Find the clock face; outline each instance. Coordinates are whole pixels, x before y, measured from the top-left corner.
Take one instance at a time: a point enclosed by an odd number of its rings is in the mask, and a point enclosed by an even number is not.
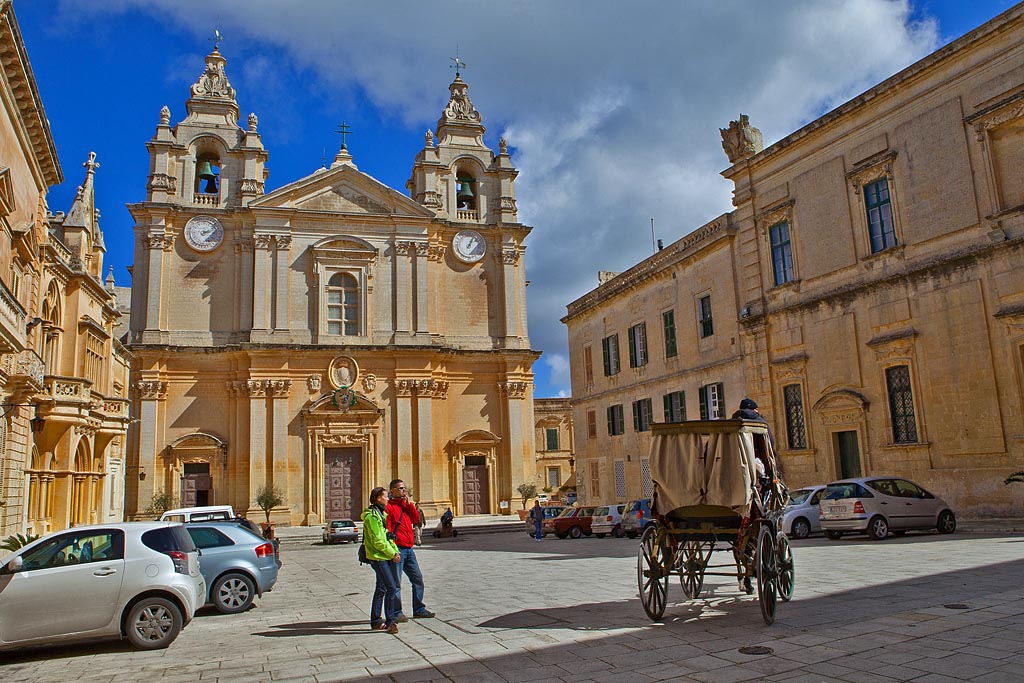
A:
[[[208,252],[218,247],[223,240],[224,232],[222,225],[216,218],[205,216],[196,216],[189,220],[184,231],[186,241],[195,251]]]
[[[464,230],[457,233],[453,239],[453,248],[455,256],[460,260],[466,263],[475,263],[481,260],[485,254],[486,250],[486,244],[482,235],[476,231],[470,230]]]

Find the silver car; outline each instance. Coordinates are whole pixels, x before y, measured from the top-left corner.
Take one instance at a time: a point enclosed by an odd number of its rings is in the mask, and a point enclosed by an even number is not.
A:
[[[198,553],[182,524],[170,522],[136,522],[77,527],[49,535],[28,545],[0,561],[0,649],[12,649],[24,646],[123,637],[140,649],[167,648],[203,603],[207,587],[199,570]]]
[[[323,543],[325,544],[356,542],[359,540],[359,530],[355,522],[350,519],[332,520],[324,526],[323,535]]]
[[[626,507],[624,503],[617,505],[605,506],[595,509],[592,520],[591,529],[593,533],[597,538],[603,538],[609,534],[616,538],[620,538],[624,536],[622,525],[622,516]]]
[[[956,530],[956,520],[954,512],[943,500],[910,481],[901,478],[876,476],[845,480],[829,484],[820,501],[821,526],[828,538],[837,540],[845,533],[866,533],[874,540],[884,539],[890,532],[900,536],[908,530],[937,529],[940,533],[951,534]]]
[[[822,491],[827,488],[823,485],[818,485],[797,490],[790,494],[791,500],[784,509],[782,520],[782,530],[790,537],[800,539],[806,538],[813,533],[821,532],[819,505]]]
[[[185,525],[188,533],[201,552],[200,569],[209,587],[209,592],[206,602],[225,614],[239,613],[249,609],[256,597],[272,590],[277,581],[280,564],[277,558],[273,543],[254,533],[237,522],[196,522]]]

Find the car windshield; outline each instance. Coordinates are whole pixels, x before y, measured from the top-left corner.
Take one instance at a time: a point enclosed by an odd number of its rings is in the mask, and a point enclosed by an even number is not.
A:
[[[559,513],[558,517],[567,517],[572,516],[575,511],[576,511],[575,508],[567,508],[560,513]]]
[[[824,500],[834,500],[858,498],[873,498],[874,496],[865,488],[859,484],[854,482],[828,484],[823,496]]]
[[[791,493],[791,499],[789,503],[790,506],[795,506],[802,505],[812,493],[812,489],[802,489]]]
[[[331,528],[338,528],[353,527],[355,526],[354,522],[350,521],[335,521],[331,523]]]

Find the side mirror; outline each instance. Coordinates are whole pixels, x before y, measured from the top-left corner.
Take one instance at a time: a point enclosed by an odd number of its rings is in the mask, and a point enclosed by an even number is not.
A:
[[[10,560],[4,568],[4,573],[10,574],[21,571],[23,568],[23,560],[21,556],[16,556]]]

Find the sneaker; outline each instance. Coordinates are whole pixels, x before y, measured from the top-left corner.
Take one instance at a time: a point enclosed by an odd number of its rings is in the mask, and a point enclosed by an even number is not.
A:
[[[395,623],[405,623],[409,621],[408,616],[407,618],[404,614],[400,613],[395,618]]]
[[[436,614],[428,610],[424,610],[418,613],[414,613],[413,617],[414,619],[429,618],[435,618]]]
[[[398,634],[398,627],[397,623],[392,623],[388,625],[384,629],[390,634]]]

